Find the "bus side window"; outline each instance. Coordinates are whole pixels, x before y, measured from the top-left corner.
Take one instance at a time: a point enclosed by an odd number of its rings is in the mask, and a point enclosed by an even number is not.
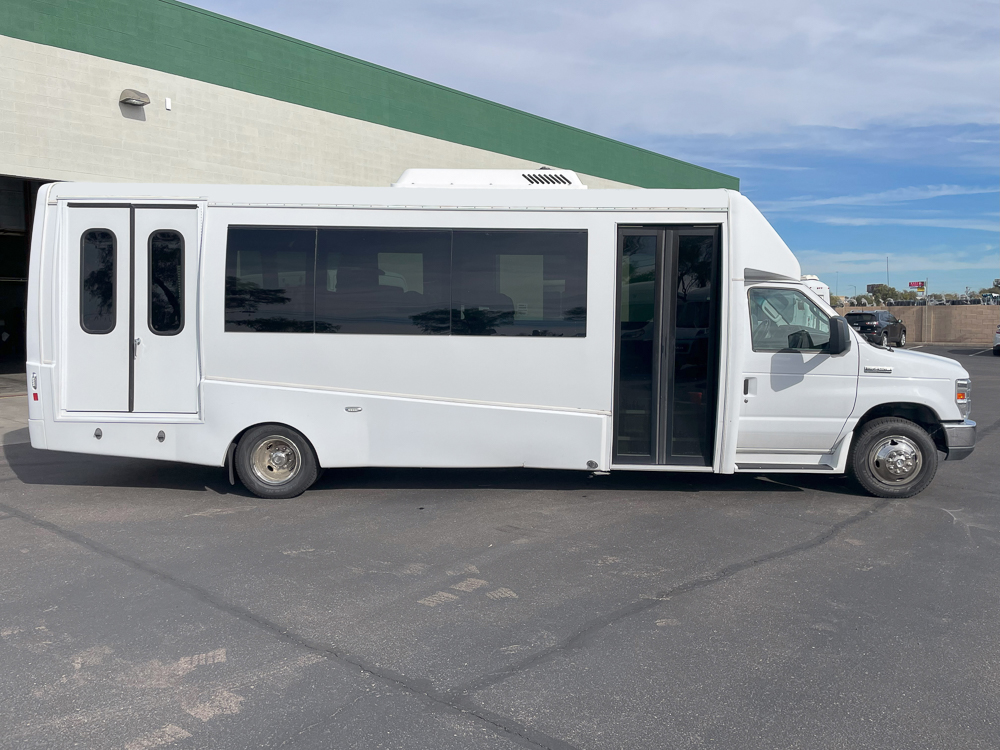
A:
[[[456,230],[454,234],[451,333],[461,335],[540,336],[582,337],[586,335],[587,232],[574,230]]]
[[[91,334],[108,334],[116,327],[116,237],[110,229],[89,229],[81,236],[80,322],[83,330]]]
[[[184,240],[179,232],[171,230],[159,230],[152,233],[149,238],[149,326],[151,331],[158,335],[177,335],[184,327],[184,291],[183,284],[184,262]]]
[[[829,318],[799,291],[781,288],[752,288],[749,294],[753,351],[821,351],[829,344],[830,332]]]
[[[316,290],[316,333],[394,334],[399,335],[449,334],[449,316],[451,233],[447,230],[367,228],[320,228],[317,249],[317,268],[320,275]]]
[[[317,230],[312,228],[231,227],[228,234],[226,257],[225,331],[287,332],[313,332],[315,327],[313,279]]]

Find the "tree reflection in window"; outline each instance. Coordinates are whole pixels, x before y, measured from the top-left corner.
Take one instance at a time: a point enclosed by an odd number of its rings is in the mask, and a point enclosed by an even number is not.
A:
[[[226,276],[226,330],[245,330],[261,332],[279,332],[284,331],[313,332],[313,321],[296,321],[284,316],[274,316],[262,317],[257,314],[261,307],[269,307],[286,304],[292,300],[286,296],[283,289],[265,289],[252,282],[240,281],[236,276]],[[236,312],[239,316],[229,315]]]
[[[115,292],[116,288],[116,239],[114,233],[107,229],[90,229],[83,234],[81,240],[81,289],[80,304],[81,326],[85,332],[96,334],[107,334],[115,328],[116,320]]]
[[[161,335],[173,335],[179,333],[184,326],[183,307],[183,265],[184,241],[180,233],[172,230],[158,230],[151,234],[149,240],[149,328],[155,333]]]
[[[316,329],[314,280],[317,229],[307,228],[230,227],[227,248],[225,314],[225,331],[236,331],[313,333]]]

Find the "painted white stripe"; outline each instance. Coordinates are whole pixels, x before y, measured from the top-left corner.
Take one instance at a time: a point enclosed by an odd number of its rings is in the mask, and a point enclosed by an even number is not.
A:
[[[435,607],[441,604],[447,603],[458,599],[458,597],[447,592],[440,591],[417,602],[428,607]]]
[[[501,588],[487,593],[487,597],[493,600],[498,600],[508,598],[518,598],[518,595],[513,591],[507,588]]]
[[[189,732],[173,724],[168,724],[161,729],[154,733],[125,744],[125,750],[146,750],[150,748],[162,747],[192,736]]]
[[[461,591],[470,592],[488,584],[488,582],[484,580],[473,578],[468,578],[463,581],[452,585],[450,588]]]

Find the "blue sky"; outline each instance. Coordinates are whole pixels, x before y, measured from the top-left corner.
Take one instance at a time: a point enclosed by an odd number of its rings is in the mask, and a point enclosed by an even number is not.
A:
[[[508,0],[498,3],[445,0],[370,0],[348,3],[325,0],[196,0],[195,5],[527,111],[738,176],[743,190],[762,210],[802,262],[803,273],[815,273],[843,294],[886,279],[886,256],[893,287],[927,277],[931,291],[956,292],[988,286],[1000,275],[1000,0],[967,0],[959,5],[927,0],[839,0],[835,3],[806,0],[701,0],[697,3],[588,0]]]

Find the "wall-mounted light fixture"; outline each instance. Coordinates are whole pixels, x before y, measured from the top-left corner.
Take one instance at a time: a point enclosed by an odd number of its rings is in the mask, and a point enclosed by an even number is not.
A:
[[[150,103],[150,99],[145,93],[132,89],[126,89],[121,92],[119,102],[129,105],[142,107]]]

